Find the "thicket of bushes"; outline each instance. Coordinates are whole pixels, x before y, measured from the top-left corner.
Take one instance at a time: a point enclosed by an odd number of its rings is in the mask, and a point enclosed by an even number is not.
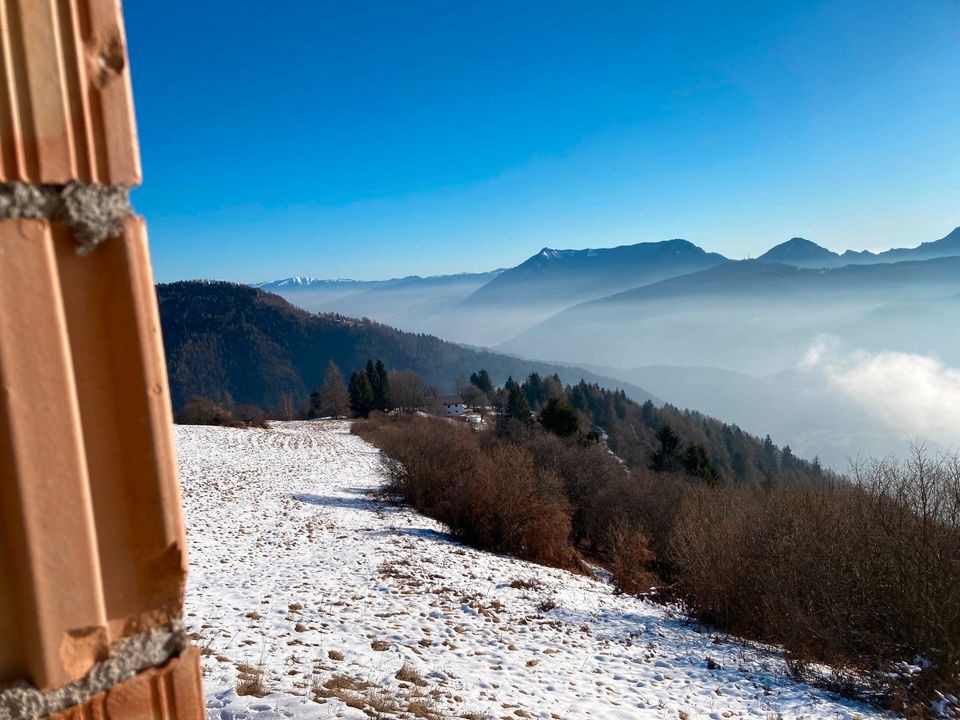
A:
[[[696,488],[684,496],[669,539],[672,574],[689,609],[706,622],[743,635],[785,645],[795,671],[801,675],[811,660],[831,663],[841,684],[855,678],[850,670],[895,669],[898,662],[918,663],[919,671],[894,677],[878,675],[869,678],[872,690],[899,710],[924,716],[924,701],[934,697],[937,690],[955,692],[960,686],[960,465],[955,458],[932,462],[920,453],[908,464],[880,462],[861,469],[857,485],[777,486],[770,488]]]
[[[268,416],[266,412],[253,405],[233,405],[229,409],[207,398],[197,396],[190,399],[175,416],[175,423],[185,425],[209,425],[239,428],[248,427],[265,427]]]
[[[479,436],[463,424],[453,425],[417,416],[391,416],[373,415],[369,421],[354,424],[354,431],[378,445],[390,459],[388,463],[394,490],[402,493],[417,509],[447,525],[455,535],[472,545],[552,565],[572,566],[574,555],[569,543],[570,513],[559,478],[547,468],[539,467],[529,452],[515,444],[491,437],[481,448]]]
[[[499,433],[475,433],[460,425],[419,417],[373,417],[353,429],[385,451],[396,487],[419,509],[441,521],[469,543],[546,563],[571,566],[579,550],[607,562],[622,592],[644,593],[654,586],[683,603],[695,617],[718,628],[750,638],[782,644],[797,675],[814,661],[832,664],[838,683],[867,681],[871,695],[906,714],[923,715],[937,692],[956,692],[960,685],[960,462],[955,458],[932,460],[921,452],[905,466],[883,461],[858,468],[854,481],[768,482],[762,486],[715,484],[687,475],[627,467],[603,447],[563,439],[528,424],[518,424]]]

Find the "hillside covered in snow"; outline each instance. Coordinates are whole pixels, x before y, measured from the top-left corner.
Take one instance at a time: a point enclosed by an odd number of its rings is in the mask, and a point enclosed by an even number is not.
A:
[[[615,593],[608,582],[474,550],[451,540],[437,523],[376,494],[386,480],[376,448],[350,433],[348,422],[275,423],[267,430],[177,426],[176,432],[191,553],[187,606],[188,631],[202,651],[209,717],[224,720],[263,718],[537,718],[556,720],[582,718],[863,718],[880,716],[870,709],[789,679],[780,653],[700,629],[669,608]]]

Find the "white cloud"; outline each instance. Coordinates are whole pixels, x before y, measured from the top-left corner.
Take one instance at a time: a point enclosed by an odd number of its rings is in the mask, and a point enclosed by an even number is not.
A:
[[[820,370],[835,389],[905,437],[951,446],[960,445],[960,369],[949,367],[935,357],[899,352],[871,353],[864,351],[843,352],[838,337],[824,336],[817,339],[806,352],[800,366],[808,370]]]

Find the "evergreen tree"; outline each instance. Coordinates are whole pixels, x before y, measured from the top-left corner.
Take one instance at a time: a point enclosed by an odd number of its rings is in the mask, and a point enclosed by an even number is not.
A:
[[[656,438],[661,446],[654,452],[651,462],[651,468],[656,471],[665,472],[678,470],[680,466],[678,455],[682,444],[681,440],[668,423],[664,423],[656,432]]]
[[[550,399],[539,415],[539,422],[545,429],[561,437],[569,437],[579,433],[579,418],[575,409],[567,400]]]
[[[347,390],[344,378],[336,364],[331,360],[328,364],[324,378],[324,384],[319,393],[319,405],[318,409],[321,416],[341,417],[347,414],[351,405],[351,400]],[[311,394],[311,413],[313,413],[315,392]]]
[[[656,408],[652,401],[648,399],[643,404],[641,407],[641,411],[644,424],[646,427],[651,428],[656,427],[658,420]]]
[[[507,417],[521,421],[526,424],[532,423],[531,411],[525,396],[518,384],[514,380],[507,391],[507,399],[505,413]]]
[[[711,462],[706,449],[702,444],[693,444],[688,446],[683,454],[683,468],[688,474],[699,478],[712,485],[719,484],[720,478],[719,474]]]
[[[586,412],[589,412],[589,400],[583,386],[583,382],[571,388],[569,395],[572,405],[579,410]]]
[[[525,395],[531,407],[538,408],[542,406],[545,401],[543,381],[538,372],[532,372],[522,386]]]
[[[362,417],[367,417],[373,408],[373,391],[367,373],[362,371],[355,371],[351,376],[349,388],[350,405],[355,416]]]
[[[365,370],[366,375],[372,391],[373,397],[371,409],[381,411],[388,409],[389,403],[389,383],[384,363],[381,359],[376,360],[368,359]]]
[[[371,379],[371,384],[374,396],[373,405],[374,409],[381,411],[389,410],[389,381],[387,372],[382,359],[378,359],[374,365],[373,370],[373,376]]]
[[[777,447],[768,434],[764,440],[762,446],[762,466],[765,475],[773,475],[779,472],[779,452]]]
[[[470,382],[475,385],[485,394],[489,397],[493,394],[494,387],[490,376],[486,369],[482,369],[478,372],[471,373]]]
[[[320,389],[315,389],[310,394],[309,400],[308,417],[313,418],[320,417],[321,415],[322,397]]]

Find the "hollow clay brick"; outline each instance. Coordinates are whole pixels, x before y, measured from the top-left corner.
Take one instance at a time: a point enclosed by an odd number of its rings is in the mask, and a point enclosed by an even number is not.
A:
[[[78,402],[74,387],[74,373],[53,238],[48,225],[40,220],[0,220],[0,516],[0,679],[28,678],[41,688],[62,684],[82,676],[106,651],[106,613],[100,582],[101,572]]]
[[[143,221],[131,216],[124,221],[124,236],[110,239],[85,256],[77,255],[70,228],[37,220],[0,220],[0,526],[0,680],[24,678],[44,690],[81,678],[116,640],[165,624],[181,615],[186,558],[169,400],[157,308]]]
[[[199,652],[194,648],[190,648],[179,657],[172,660],[162,667],[149,670],[94,697],[83,704],[49,716],[47,720],[202,720],[206,717],[200,679]]]
[[[141,175],[125,37],[119,0],[0,0],[0,181],[58,184],[74,181],[104,184],[139,185]]]

